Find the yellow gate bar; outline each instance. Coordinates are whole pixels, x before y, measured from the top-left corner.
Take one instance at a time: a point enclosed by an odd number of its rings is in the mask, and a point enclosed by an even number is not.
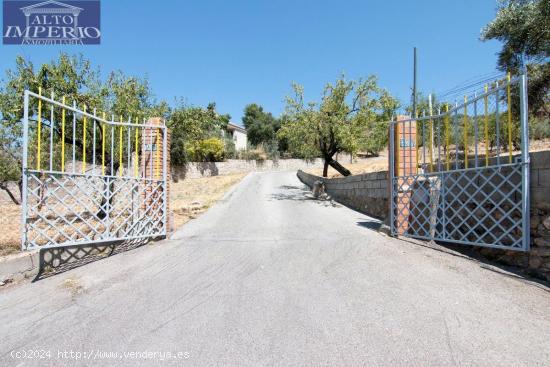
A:
[[[159,145],[160,139],[160,130],[161,129],[157,128],[156,148],[157,149],[156,160],[156,175],[155,175],[157,179],[160,179],[160,143]]]
[[[445,112],[444,123],[445,135],[446,155],[446,169],[450,171],[450,147],[449,126],[449,114],[448,116],[449,106],[447,102],[445,105]]]
[[[121,124],[119,127],[119,164],[120,176],[124,175],[123,174],[123,157],[122,159],[123,151],[123,144],[122,146],[123,140],[123,127]],[[120,116],[120,120],[122,123],[122,116]]]
[[[434,171],[433,170],[433,140],[433,120],[434,119],[430,118],[429,123],[429,152],[430,172]],[[431,102],[430,105],[430,109],[429,111],[430,117],[433,116],[433,112]]]
[[[510,80],[512,79],[510,75],[509,71],[505,78],[508,80],[508,85],[506,88],[506,92],[508,99],[508,147],[510,159],[510,163],[512,163],[512,102],[511,104],[512,100],[510,89]]]
[[[490,165],[489,164],[489,141],[488,120],[488,96],[486,95],[484,97],[484,122],[485,144],[485,156],[486,166]],[[484,89],[486,94],[488,92],[488,85],[486,84]]]
[[[105,128],[106,124],[103,121],[102,126],[102,175],[105,175]],[[106,114],[104,111],[102,115],[104,121],[106,120]]]
[[[416,135],[415,133],[416,140],[416,144],[415,142],[416,148],[416,166],[414,170],[414,172],[417,172],[419,163],[419,128],[418,113],[417,111],[415,118],[415,129]],[[412,140],[412,139],[409,135],[409,139]],[[411,162],[412,164],[412,160],[411,158]]]
[[[464,96],[464,116],[463,118],[464,122],[463,126],[464,125],[463,129],[464,129],[463,133],[464,137],[464,153],[465,157],[464,158],[465,167],[467,170],[468,166],[468,136],[467,115],[467,96]]]

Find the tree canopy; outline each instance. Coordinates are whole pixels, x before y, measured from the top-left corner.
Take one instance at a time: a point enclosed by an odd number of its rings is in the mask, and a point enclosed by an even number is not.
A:
[[[270,143],[277,139],[276,134],[280,127],[280,121],[274,117],[271,113],[265,112],[262,106],[252,103],[245,107],[242,119],[243,124],[247,131],[247,138],[250,143],[255,146],[264,143]]]
[[[324,163],[323,176],[327,175],[329,165],[344,175],[350,175],[349,171],[336,162],[333,157],[336,153],[347,152],[353,155],[363,149],[375,154],[387,143],[387,125],[380,122],[391,118],[398,106],[397,102],[389,93],[378,86],[376,77],[371,76],[365,80],[348,81],[342,76],[333,83],[328,83],[324,89],[320,102],[304,103],[304,88],[298,84],[293,84],[293,96],[287,97],[285,113],[282,120],[282,125],[278,135],[287,140],[290,151],[301,158],[323,157]]]
[[[490,40],[497,40],[503,43],[502,48],[498,54],[498,65],[501,70],[517,73],[522,61],[521,57],[525,54],[529,75],[529,106],[532,111],[536,111],[542,108],[550,113],[548,109],[550,85],[550,0],[502,0],[498,8],[496,17],[481,30],[481,39],[485,41]]]
[[[213,160],[218,160],[222,158],[217,152],[205,151],[208,147],[215,146],[217,151],[219,144],[213,141],[206,142],[207,140],[218,139],[220,144],[223,144],[221,140],[222,134],[230,120],[229,114],[219,114],[216,110],[216,103],[210,103],[206,108],[186,105],[183,101],[178,106],[170,111],[170,115],[167,123],[172,133],[171,150],[172,164],[184,164],[189,161],[211,156]]]

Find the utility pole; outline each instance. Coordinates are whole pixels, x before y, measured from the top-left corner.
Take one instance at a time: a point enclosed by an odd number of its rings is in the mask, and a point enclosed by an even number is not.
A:
[[[413,86],[412,105],[413,109],[412,114],[413,112],[413,118],[417,118],[417,49],[418,48],[414,47],[413,56]]]

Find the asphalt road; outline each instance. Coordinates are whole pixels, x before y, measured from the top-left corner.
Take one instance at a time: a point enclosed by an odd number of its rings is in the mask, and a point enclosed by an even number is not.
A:
[[[408,366],[478,365],[483,366],[529,366],[550,365],[550,292],[534,285],[482,268],[475,261],[384,236],[372,231],[373,220],[345,207],[309,198],[293,172],[251,174],[224,199],[202,216],[183,227],[170,241],[147,246],[102,260],[38,282],[18,285],[0,291],[0,366],[57,366],[61,365],[94,366],[188,365],[251,366],[355,366],[367,365]]]

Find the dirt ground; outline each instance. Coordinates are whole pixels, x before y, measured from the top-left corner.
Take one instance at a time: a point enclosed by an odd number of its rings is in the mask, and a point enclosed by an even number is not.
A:
[[[174,215],[174,222],[176,229],[190,220],[195,218],[210,207],[214,203],[222,197],[229,188],[240,181],[247,173],[237,173],[237,174],[181,180],[177,183],[171,182],[171,200],[170,204]],[[10,254],[15,253],[20,251],[20,238],[21,207],[10,203],[8,204],[0,204],[0,256],[4,256]]]
[[[21,207],[14,204],[5,204],[0,206],[0,256],[2,256],[20,251],[21,241],[20,225],[21,219]]]
[[[388,170],[388,158],[387,151],[380,152],[378,157],[364,158],[359,158],[354,161],[354,163],[349,163],[349,161],[339,161],[342,165],[351,171],[352,175],[356,175],[366,173],[382,171]],[[533,152],[546,150],[550,150],[550,139],[544,139],[540,140],[531,140],[529,143],[529,151]],[[331,167],[329,167],[328,174],[328,178],[342,177],[343,176]],[[323,168],[314,168],[305,171],[313,175],[322,176]],[[478,146],[478,151],[481,156],[485,150],[485,145],[481,142]],[[422,163],[423,159],[423,149],[419,148],[419,159]],[[469,156],[473,157],[474,151],[474,147],[469,147]],[[500,156],[509,156],[507,151],[504,147]],[[519,154],[521,151],[514,151],[513,154]],[[451,150],[454,151],[454,146],[451,146]],[[491,154],[491,156],[495,156],[495,154]]]
[[[372,172],[383,171],[388,169],[388,157],[386,151],[380,153],[378,157],[364,158],[356,159],[354,163],[349,163],[349,161],[341,161],[340,163],[345,167],[351,171],[352,175],[355,175]],[[329,178],[341,177],[343,176],[331,167],[329,167],[328,174]],[[305,171],[308,173],[313,174],[318,176],[322,176],[323,168],[316,168]]]

